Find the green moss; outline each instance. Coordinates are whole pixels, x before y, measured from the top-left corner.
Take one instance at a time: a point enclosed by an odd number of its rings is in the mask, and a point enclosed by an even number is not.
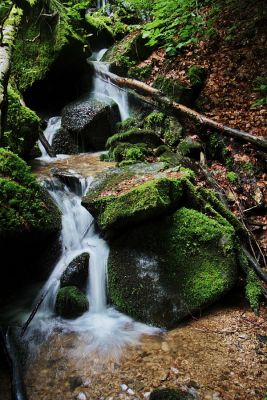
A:
[[[206,76],[206,71],[204,67],[197,65],[193,65],[188,69],[187,74],[187,76],[193,86],[201,87],[202,86]]]
[[[128,313],[138,319],[150,323],[171,328],[176,325],[178,321],[196,310],[202,309],[218,299],[233,287],[237,277],[237,269],[235,253],[234,230],[229,224],[225,226],[195,210],[182,207],[169,217],[162,217],[155,222],[147,222],[127,231],[127,235],[122,235],[111,242],[111,247],[108,270],[112,277],[108,284],[111,301],[123,311]]]
[[[227,179],[232,183],[236,182],[238,178],[238,176],[235,172],[231,171],[229,171],[226,175]]]
[[[128,73],[128,77],[140,80],[144,80],[150,77],[151,74],[153,69],[152,65],[145,65],[147,66],[139,67],[133,67],[129,69]]]
[[[66,287],[59,289],[56,300],[55,309],[56,313],[61,316],[65,318],[75,318],[81,315],[88,310],[89,306],[87,298],[77,287],[73,286],[66,286]]]
[[[150,54],[151,50],[150,46],[146,46],[146,41],[142,38],[142,34],[139,29],[131,32],[120,41],[121,42],[116,43],[107,51],[103,57],[103,61],[115,64],[115,65],[129,68],[133,66],[136,62],[144,60]],[[127,60],[127,63],[123,62],[123,60]]]
[[[59,2],[49,2],[49,6],[46,10],[48,13],[56,11],[60,18],[52,20],[50,24],[40,16],[44,12],[45,8],[41,4],[35,7],[32,15],[22,26],[16,38],[15,43],[14,50],[12,54],[12,81],[15,82],[19,90],[23,92],[36,81],[43,78],[64,45],[68,42],[71,37],[79,38],[72,29],[67,16],[67,11],[63,5]]]
[[[86,14],[85,18],[90,30],[92,30],[97,33],[102,32],[107,32],[110,36],[115,38],[120,37],[127,34],[130,28],[124,23],[122,21],[118,13],[114,12],[111,16],[104,16],[102,10],[99,10],[90,14]]]
[[[125,142],[134,144],[143,142],[151,146],[158,146],[162,143],[159,138],[155,135],[153,131],[139,128],[132,128],[125,132],[119,132],[108,138],[106,145],[107,149],[108,148],[116,146],[119,142]]]
[[[193,96],[193,92],[191,88],[188,88],[183,85],[178,81],[171,78],[167,78],[164,76],[160,75],[158,75],[152,86],[161,91],[165,94],[165,95],[179,103],[185,104],[189,104],[192,102]]]
[[[149,127],[150,128],[154,128],[154,127],[164,123],[166,116],[164,113],[160,112],[156,112],[154,111],[146,116],[145,121],[145,126]]]
[[[33,229],[42,230],[59,230],[61,223],[60,213],[54,205],[51,199],[46,197],[43,190],[37,182],[26,163],[17,156],[9,151],[0,148],[0,227],[1,225],[0,233],[3,235],[13,232],[20,232],[29,231]]]
[[[259,307],[260,299],[262,295],[262,290],[261,285],[258,278],[253,270],[249,270],[246,279],[246,284],[245,291],[246,297],[251,307],[256,314],[260,313],[259,312]]]
[[[193,140],[189,137],[188,137],[184,139],[179,143],[178,150],[183,156],[195,156],[196,154],[198,157],[201,149],[201,144],[195,140]]]
[[[177,205],[183,193],[183,179],[178,180],[162,178],[152,180],[138,186],[119,196],[109,196],[97,198],[90,202],[88,198],[85,205],[93,214],[96,218],[98,226],[103,231],[117,230],[119,227],[138,223],[141,221],[149,219],[158,215],[166,214],[171,209],[174,204]]]
[[[199,192],[203,197],[204,201],[207,201],[213,208],[218,213],[230,223],[235,229],[237,233],[244,233],[245,231],[243,226],[241,223],[229,209],[221,202],[213,191],[208,189],[200,188]]]
[[[12,151],[23,157],[29,157],[30,154],[38,138],[40,126],[40,120],[34,111],[30,110],[29,108],[22,104],[20,94],[10,86],[8,88],[8,109],[6,130],[4,133],[3,142],[5,147],[7,147]]]

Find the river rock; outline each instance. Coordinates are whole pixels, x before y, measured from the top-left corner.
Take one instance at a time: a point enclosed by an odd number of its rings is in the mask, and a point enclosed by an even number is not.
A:
[[[152,400],[194,400],[194,397],[190,394],[186,392],[176,389],[169,388],[165,388],[163,389],[157,389],[151,392],[149,399]]]
[[[195,210],[182,207],[171,216],[156,218],[154,222],[148,222],[127,230],[123,229],[123,233],[111,241],[108,265],[108,290],[110,302],[123,312],[141,321],[161,327],[174,328],[182,319],[196,311],[201,310],[220,298],[232,288],[236,281],[237,273],[234,239],[234,228],[224,220],[215,220]]]
[[[115,130],[115,125],[120,119],[118,105],[114,102],[106,103],[92,100],[90,101],[78,102],[72,103],[65,107],[62,112],[62,128],[66,130],[76,141],[78,144],[80,151],[95,150],[104,150],[106,142],[108,138]]]
[[[81,315],[89,309],[89,304],[87,298],[77,287],[73,286],[67,286],[59,289],[56,300],[55,309],[57,314],[64,318],[71,318],[69,319],[75,318]]]
[[[86,285],[86,284],[88,277],[88,273],[89,257],[90,257],[88,253],[82,253],[82,254],[73,259],[67,267],[63,273],[60,280],[60,286],[62,287],[71,286],[75,286],[79,288],[81,291]]]

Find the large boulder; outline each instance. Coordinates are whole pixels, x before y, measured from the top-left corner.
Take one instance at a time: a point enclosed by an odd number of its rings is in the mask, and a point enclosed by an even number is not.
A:
[[[126,176],[125,183],[126,190],[122,194],[118,195],[112,194],[103,183],[99,190],[97,189],[89,190],[88,194],[82,199],[83,206],[95,217],[98,227],[107,235],[119,231],[122,227],[135,225],[143,221],[161,216],[166,215],[176,207],[177,207],[183,195],[184,180],[187,179],[188,173],[184,172],[176,173],[176,178],[161,177],[153,179],[150,178],[147,182],[140,184],[127,191],[127,180],[130,178]]]
[[[70,104],[63,109],[62,114],[62,129],[66,131],[75,141],[78,145],[79,151],[94,150],[104,150],[106,142],[109,136],[113,134],[115,129],[115,125],[120,119],[118,106],[115,102],[108,103],[91,100],[92,101],[77,102]]]
[[[78,317],[89,309],[89,304],[86,295],[80,291],[77,287],[73,286],[67,286],[59,289],[56,300],[55,306],[55,310],[57,314],[64,318],[70,318],[70,319]]]
[[[63,273],[60,280],[60,285],[62,289],[62,287],[71,286],[75,286],[79,288],[81,290],[83,290],[86,285],[88,277],[89,254],[87,253],[82,253],[71,261]]]
[[[58,240],[61,229],[61,214],[46,190],[41,187],[25,162],[13,153],[4,149],[0,149],[0,250],[2,259],[1,268],[1,279],[0,281],[1,293],[7,290],[15,290],[16,286],[22,287],[32,279],[44,279],[44,276],[49,270],[59,255],[60,249]]]
[[[183,207],[170,216],[162,217],[122,232],[121,235],[111,241],[108,265],[108,290],[110,302],[120,310],[143,322],[167,328],[174,328],[178,322],[195,311],[201,310],[220,298],[232,288],[236,281],[237,275],[237,269],[235,253],[234,228],[223,218],[213,219],[195,210]]]

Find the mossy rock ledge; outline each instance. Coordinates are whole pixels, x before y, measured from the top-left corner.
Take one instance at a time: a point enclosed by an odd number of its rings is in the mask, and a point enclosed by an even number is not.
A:
[[[112,239],[110,246],[110,253],[108,263],[108,290],[110,302],[123,312],[143,322],[170,329],[174,327],[184,318],[192,313],[203,309],[220,298],[234,286],[237,278],[237,266],[235,252],[235,233],[233,227],[225,221],[223,224],[193,209],[182,207],[173,214],[123,231],[120,236]]]
[[[119,232],[120,229],[138,224],[144,221],[153,219],[163,215],[166,215],[179,206],[179,203],[183,195],[184,182],[187,178],[186,172],[180,174],[179,178],[174,179],[166,177],[156,177],[151,179],[144,183],[138,185],[120,195],[105,194],[105,190],[110,194],[109,188],[104,186],[99,190],[90,190],[86,196],[82,200],[82,204],[96,219],[97,224],[101,231],[107,236],[111,236]],[[124,176],[122,173],[122,182]]]
[[[72,319],[80,316],[89,309],[89,304],[86,295],[80,291],[77,287],[73,286],[66,286],[66,287],[59,289],[56,300],[55,309],[56,313],[62,317]]]

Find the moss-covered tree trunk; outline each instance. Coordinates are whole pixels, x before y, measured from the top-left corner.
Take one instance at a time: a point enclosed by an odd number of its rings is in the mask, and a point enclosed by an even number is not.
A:
[[[0,44],[0,146],[2,141],[2,137],[3,127],[6,116],[7,94],[7,87],[9,78],[9,74],[11,65],[11,56],[15,38],[22,18],[23,12],[20,8],[13,6],[7,19],[6,20],[2,29],[2,41]]]

